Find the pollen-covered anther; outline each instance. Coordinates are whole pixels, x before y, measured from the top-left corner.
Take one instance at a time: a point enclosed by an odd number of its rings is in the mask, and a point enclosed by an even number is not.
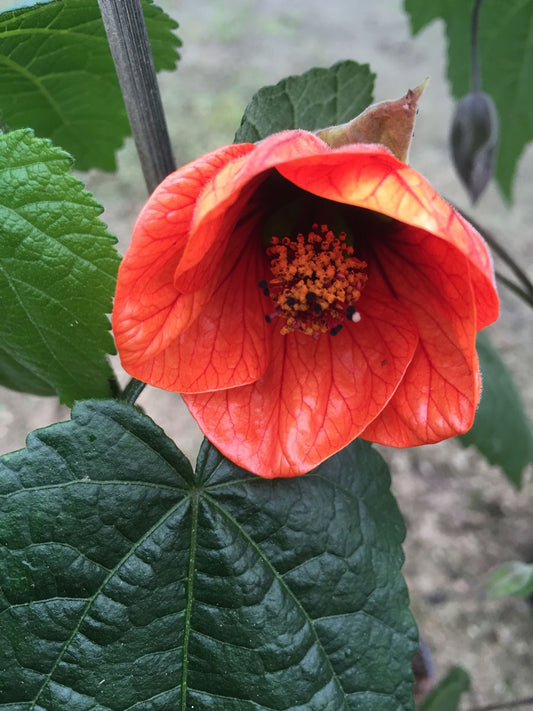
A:
[[[293,239],[286,236],[281,239],[272,237],[266,252],[270,260],[271,278],[268,283],[263,279],[258,285],[275,303],[275,314],[283,317],[282,334],[300,331],[317,339],[322,333],[337,335],[345,323],[357,323],[360,317],[355,305],[367,280],[366,263],[355,257],[353,247],[346,243],[346,233],[341,232],[338,237],[325,225],[314,224],[306,237],[300,233]]]

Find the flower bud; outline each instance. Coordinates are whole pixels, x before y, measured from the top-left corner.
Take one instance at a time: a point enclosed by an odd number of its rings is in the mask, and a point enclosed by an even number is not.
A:
[[[493,175],[495,163],[498,138],[498,115],[492,98],[484,92],[472,92],[463,98],[458,105],[452,123],[450,138],[452,155],[456,170],[467,190],[473,203],[477,201]]]
[[[406,94],[399,99],[380,102],[372,105],[348,123],[319,130],[315,134],[332,148],[336,148],[355,143],[380,144],[388,148],[399,160],[406,162],[411,141],[418,107],[418,102],[428,82],[427,78],[422,84],[412,90],[408,90]]]

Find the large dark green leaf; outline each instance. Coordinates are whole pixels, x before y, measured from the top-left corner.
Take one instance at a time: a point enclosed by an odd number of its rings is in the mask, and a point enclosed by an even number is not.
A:
[[[72,162],[70,156],[46,140],[35,138],[30,129],[0,135],[0,296],[2,307],[0,314],[0,383],[14,389],[46,395],[57,392],[64,403],[71,404],[73,400],[89,397],[110,397],[108,380],[112,374],[105,353],[114,353],[114,346],[106,313],[110,312],[119,257],[114,246],[115,240],[98,217],[103,209],[68,171]]]
[[[490,463],[499,465],[513,484],[520,487],[523,471],[528,464],[533,461],[533,434],[521,401],[510,372],[485,334],[480,332],[477,339],[477,348],[483,380],[483,386],[481,400],[473,426],[467,433],[458,437],[464,446],[474,445],[487,459]]]
[[[342,61],[329,68],[314,68],[301,75],[287,77],[274,86],[268,86],[261,89],[256,93],[246,108],[241,125],[235,136],[235,142],[255,142],[277,132],[288,129],[298,129],[314,130],[347,122],[364,110],[372,101],[372,94],[375,75],[370,70],[369,65],[362,65],[352,61]]]
[[[500,126],[500,143],[496,174],[504,195],[511,197],[512,181],[519,158],[528,142],[533,139],[533,103],[531,99],[531,87],[533,83],[533,54],[531,42],[531,28],[533,24],[533,3],[522,0],[492,1],[484,2],[480,10],[479,33],[483,88],[494,100],[498,111]],[[425,26],[436,18],[441,18],[445,21],[448,41],[448,75],[453,95],[458,99],[470,92],[470,32],[471,16],[474,0],[404,0],[405,9],[409,14],[413,33],[417,33]]]
[[[52,0],[7,10],[0,15],[0,123],[10,129],[32,127],[38,136],[49,138],[75,156],[77,170],[85,170],[95,167],[110,170],[116,169],[115,154],[130,130],[123,101],[100,14],[97,0]],[[178,58],[176,48],[180,43],[172,31],[178,25],[149,0],[143,0],[143,8],[157,70],[174,68]]]
[[[0,458],[0,610],[3,634],[0,643],[0,708],[83,711],[194,709],[198,711],[398,711],[412,708],[410,661],[416,648],[416,633],[401,572],[404,525],[389,488],[389,474],[381,457],[366,442],[356,442],[308,475],[288,480],[268,480],[248,474],[223,458],[208,442],[202,447],[196,473],[162,431],[130,405],[111,401],[88,401],[74,406],[73,420],[30,434],[26,449]]]

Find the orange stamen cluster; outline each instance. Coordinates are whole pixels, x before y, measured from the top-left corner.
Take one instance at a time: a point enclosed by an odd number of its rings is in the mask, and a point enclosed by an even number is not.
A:
[[[295,239],[272,237],[270,246],[266,249],[273,278],[267,283],[263,281],[258,284],[267,296],[271,297],[276,305],[275,313],[265,317],[269,323],[274,316],[283,316],[285,322],[281,329],[282,334],[300,331],[315,338],[326,331],[335,336],[346,322],[357,322],[359,318],[355,305],[367,280],[366,269],[367,263],[355,258],[353,247],[346,243],[346,233],[342,232],[337,238],[327,225],[312,224],[312,230],[306,237],[300,233]]]

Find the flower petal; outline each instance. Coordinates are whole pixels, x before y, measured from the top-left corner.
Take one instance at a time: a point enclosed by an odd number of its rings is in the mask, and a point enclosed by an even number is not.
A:
[[[196,293],[180,296],[174,287],[174,273],[183,253],[198,195],[207,181],[227,163],[252,150],[253,146],[238,145],[225,147],[201,157],[167,177],[154,192],[137,219],[131,242],[120,266],[113,312],[113,330],[123,365],[134,376],[140,363],[160,352],[192,323],[212,294],[214,284],[204,284]]]
[[[470,281],[470,263],[457,249],[421,230],[405,228],[390,242],[379,245],[378,259],[394,291],[416,320],[420,339],[416,353],[401,383],[388,405],[364,431],[361,437],[375,442],[400,447],[412,446],[439,441],[467,430],[471,426],[479,398],[479,376],[477,356],[475,348],[476,318],[473,290]]]
[[[184,291],[192,291],[211,279],[217,268],[217,255],[224,251],[231,238],[237,220],[248,212],[259,208],[253,204],[253,194],[269,173],[280,164],[302,155],[315,155],[330,152],[330,148],[313,134],[303,131],[286,131],[271,136],[254,146],[254,151],[245,157],[228,164],[211,178],[198,197],[189,239],[175,276],[177,286]],[[258,207],[264,212],[264,204]],[[216,249],[211,248],[216,244]]]
[[[493,321],[498,317],[498,299],[495,287],[491,258],[484,241],[474,228],[461,217],[429,184],[421,175],[397,159],[384,146],[356,144],[315,156],[305,156],[278,167],[279,172],[287,179],[303,189],[328,199],[365,208],[390,216],[403,223],[424,229],[453,245],[467,257],[472,266],[471,277],[474,286],[479,330]]]
[[[389,401],[408,367],[418,342],[416,328],[407,310],[393,298],[377,276],[365,289],[365,300],[360,300],[362,319],[358,324],[349,324],[335,337],[325,335],[316,340],[297,332],[282,337],[278,330],[274,331],[270,365],[261,379],[249,385],[218,392],[184,395],[184,400],[206,436],[228,457],[242,466],[264,477],[293,476],[310,470],[353,440]]]
[[[198,317],[188,329],[154,357],[142,362],[136,371],[136,377],[164,389],[183,393],[209,391],[234,387],[253,382],[262,376],[269,364],[271,331],[262,315],[268,311],[270,303],[256,284],[265,276],[266,261],[258,242],[249,239],[243,252],[231,269],[224,269],[226,275],[219,284]]]
[[[333,150],[309,131],[291,131],[273,135],[256,145],[244,144],[224,147],[175,172],[157,189],[138,219],[132,244],[121,266],[113,322],[122,362],[130,374],[163,388],[180,391],[205,434],[233,461],[263,476],[290,476],[306,472],[359,436],[400,447],[439,440],[469,428],[479,397],[479,374],[475,345],[475,331],[497,318],[498,306],[490,255],[480,236],[414,171],[399,161],[384,146],[354,145]],[[337,336],[327,334],[315,340],[297,331],[282,337],[276,320],[268,326],[262,317],[270,305],[257,283],[268,278],[268,264],[262,249],[262,226],[277,217],[280,199],[292,207],[292,193],[286,194],[285,183],[266,178],[276,173],[306,193],[393,217],[385,229],[378,219],[376,231],[366,230],[364,218],[357,239],[368,266],[369,280],[357,305],[362,321],[347,324]]]

